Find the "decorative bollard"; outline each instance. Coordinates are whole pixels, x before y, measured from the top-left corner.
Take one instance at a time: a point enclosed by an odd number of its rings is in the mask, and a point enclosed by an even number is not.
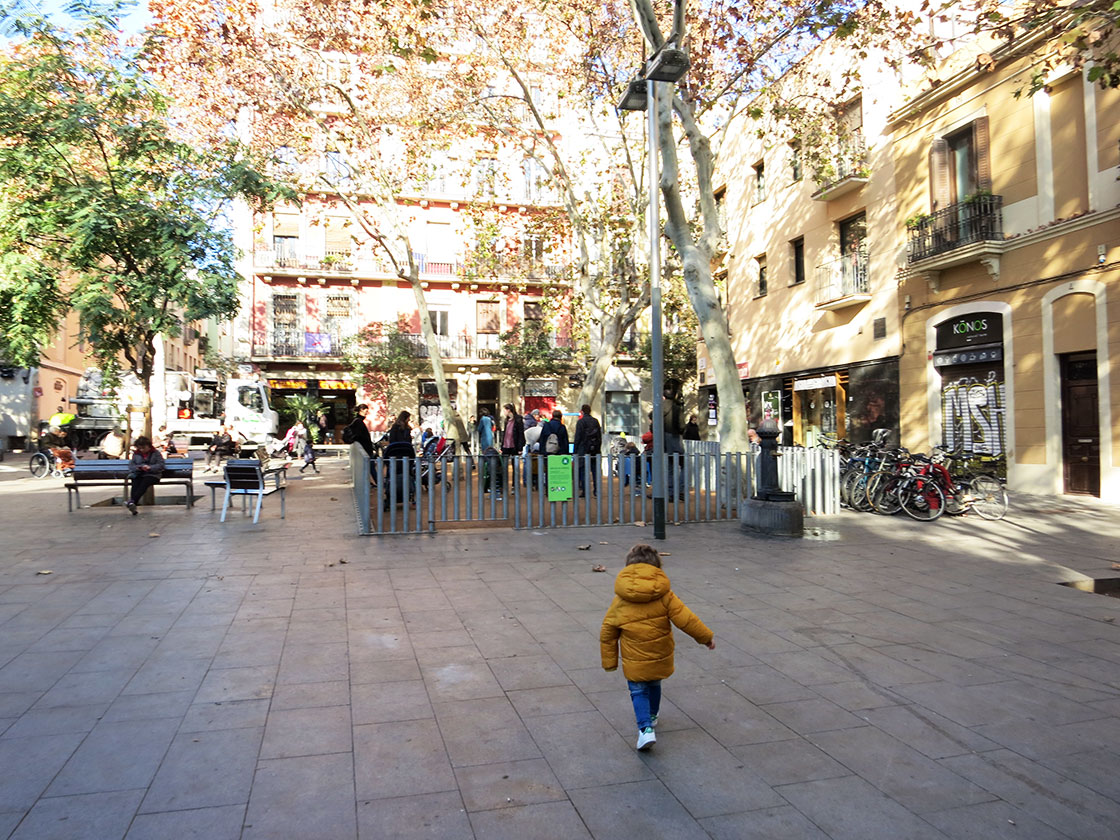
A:
[[[779,428],[777,422],[771,417],[761,423],[757,430],[760,440],[761,452],[759,456],[757,493],[745,502],[741,509],[740,518],[741,530],[784,536],[802,536],[804,512],[794,493],[780,490],[777,465]]]

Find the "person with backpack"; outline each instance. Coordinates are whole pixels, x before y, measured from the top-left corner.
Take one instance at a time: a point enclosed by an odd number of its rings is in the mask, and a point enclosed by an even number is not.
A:
[[[563,415],[561,410],[554,409],[550,420],[543,424],[540,439],[540,451],[547,455],[566,455],[570,453],[568,433],[562,421]]]
[[[582,414],[576,424],[574,440],[574,453],[577,457],[578,463],[579,497],[584,497],[586,490],[586,468],[585,459],[578,457],[584,455],[597,456],[601,453],[602,435],[601,425],[597,419],[592,416],[590,404],[584,404],[581,408]],[[597,496],[598,460],[596,458],[595,465],[591,470],[592,493]]]

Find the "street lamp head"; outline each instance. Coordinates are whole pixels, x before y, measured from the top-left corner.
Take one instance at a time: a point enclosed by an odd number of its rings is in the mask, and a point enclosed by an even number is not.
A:
[[[650,81],[677,82],[686,74],[690,66],[689,58],[686,52],[666,43],[650,60],[646,68],[645,78]]]
[[[648,105],[646,85],[644,80],[640,76],[628,82],[624,94],[618,104],[619,110],[630,111],[645,111]]]

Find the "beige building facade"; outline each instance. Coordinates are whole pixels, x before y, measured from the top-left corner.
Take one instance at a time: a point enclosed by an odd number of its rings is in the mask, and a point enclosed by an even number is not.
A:
[[[906,229],[907,246],[898,289],[902,339],[899,364],[902,441],[908,447],[925,450],[933,442],[1006,467],[1009,489],[1029,492],[1086,494],[1120,502],[1119,433],[1120,401],[1112,361],[1120,358],[1120,182],[1116,126],[1120,124],[1120,92],[1096,89],[1079,69],[1067,66],[1049,74],[1046,87],[1033,96],[1015,94],[1028,80],[1045,45],[1026,42],[1015,47],[955,56],[955,68],[943,68],[940,84],[921,91],[890,115],[897,186],[896,225]]]
[[[867,441],[875,429],[886,428],[898,437],[897,363],[900,345],[896,273],[900,240],[894,198],[894,165],[885,128],[890,109],[897,100],[897,82],[886,74],[841,101],[838,115],[839,131],[824,148],[808,154],[796,129],[784,128],[742,115],[730,125],[719,176],[726,219],[728,254],[724,265],[729,323],[751,426],[771,416],[780,422],[785,443],[814,445],[827,436]],[[700,350],[701,404],[715,405],[714,385],[706,375],[706,358]]]

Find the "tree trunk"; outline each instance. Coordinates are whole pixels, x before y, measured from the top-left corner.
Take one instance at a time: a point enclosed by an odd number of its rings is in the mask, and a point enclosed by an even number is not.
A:
[[[660,185],[667,217],[665,232],[672,240],[681,259],[683,278],[704,339],[719,398],[718,428],[722,451],[749,452],[748,419],[734,352],[730,341],[727,315],[720,302],[711,274],[711,244],[714,240],[706,218],[706,232],[698,244],[686,215],[680,189],[680,177],[675,141],[672,131],[672,109],[667,97],[661,97],[659,103],[659,124],[662,141],[660,145],[663,167]],[[711,166],[708,157],[708,145],[693,136],[690,146],[697,164],[700,193],[711,192]]]
[[[604,322],[602,336],[594,358],[580,392],[579,405],[588,404],[595,406],[596,399],[601,395],[608,372],[614,361],[624,333],[621,315],[616,312]],[[599,410],[601,415],[605,414],[605,406],[600,406]]]
[[[709,259],[694,247],[682,247],[678,243],[678,250],[683,256],[683,275],[692,305],[698,319],[710,362],[709,370],[714,374],[719,397],[718,416],[718,428],[722,450],[729,452],[749,452],[748,423],[744,397],[733,350],[728,333],[728,324],[726,314],[720,305],[712,278]]]
[[[452,407],[447,386],[439,345],[430,319],[423,288],[419,279],[419,271],[410,255],[409,281],[413,290],[419,313],[421,330],[425,340],[440,402],[445,429],[454,428],[457,439],[461,446],[469,442],[466,427],[458,411]]]

